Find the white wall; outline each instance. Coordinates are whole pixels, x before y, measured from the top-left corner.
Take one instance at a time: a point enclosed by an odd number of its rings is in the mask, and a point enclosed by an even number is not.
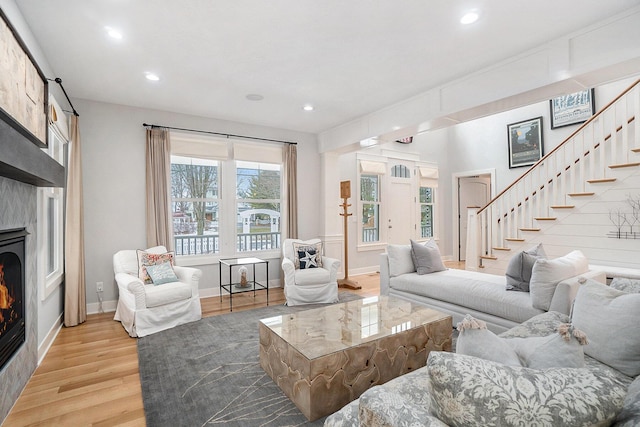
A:
[[[141,124],[146,123],[298,142],[298,165],[299,235],[304,238],[318,235],[320,228],[320,214],[317,208],[319,197],[319,157],[315,135],[146,109],[75,99],[74,104],[80,115],[82,149],[85,234],[85,246],[87,301],[90,312],[97,308],[96,282],[103,281],[105,309],[112,309],[117,297],[117,287],[114,281],[112,255],[120,249],[142,249],[146,247],[145,221],[145,129]],[[218,293],[218,270],[216,265],[197,266],[204,271],[199,288]],[[280,269],[279,260],[271,260],[269,268],[270,280],[278,279]]]

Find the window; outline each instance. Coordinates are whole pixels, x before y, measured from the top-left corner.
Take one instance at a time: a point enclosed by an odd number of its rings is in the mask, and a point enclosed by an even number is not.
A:
[[[420,187],[419,190],[420,220],[420,233],[419,237],[424,238],[434,237],[434,226],[433,218],[434,192],[434,188],[430,187]]]
[[[411,171],[407,166],[403,165],[394,165],[391,169],[391,175],[392,177],[403,178],[411,178]]]
[[[180,256],[197,255],[207,255],[232,256],[253,251],[279,251],[281,241],[282,171],[282,147],[263,143],[257,144],[172,134],[171,179],[172,213],[176,255]]]
[[[362,209],[361,213],[362,225],[362,241],[366,243],[369,242],[376,242],[380,240],[380,231],[379,227],[380,217],[380,179],[379,175],[361,175],[360,180],[360,197]]]
[[[38,189],[37,213],[38,217],[38,270],[39,280],[42,285],[41,299],[45,300],[64,280],[64,188],[56,188],[46,187]],[[65,166],[65,144],[68,142],[56,122],[49,127],[49,144],[45,151],[56,161]]]
[[[171,155],[171,164],[172,216],[176,255],[201,254],[211,254],[220,252],[219,237],[219,214],[220,210],[219,191],[219,161]]]
[[[276,249],[280,247],[280,217],[281,195],[281,165],[274,164],[237,161],[236,166],[236,179],[237,213],[239,220],[237,231],[237,252],[260,250]]]

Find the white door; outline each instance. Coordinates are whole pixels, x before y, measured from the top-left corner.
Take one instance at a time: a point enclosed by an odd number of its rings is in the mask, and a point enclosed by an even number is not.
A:
[[[409,244],[409,239],[414,238],[415,216],[415,197],[413,173],[414,168],[412,162],[407,162],[391,161],[388,197],[388,207],[387,242],[391,244]]]
[[[480,208],[485,206],[490,201],[491,187],[491,182],[490,175],[480,175],[471,177],[460,177],[458,180],[459,189],[458,194],[458,209],[459,217],[458,221],[459,233],[459,260],[464,261],[466,257],[466,248],[467,230],[468,226],[467,221],[467,213],[469,208],[474,207]]]

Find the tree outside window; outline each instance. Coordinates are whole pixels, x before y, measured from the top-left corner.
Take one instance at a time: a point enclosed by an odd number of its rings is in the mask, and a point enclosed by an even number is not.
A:
[[[430,187],[420,187],[419,192],[420,214],[420,237],[424,238],[433,237],[433,228],[434,220],[433,222],[434,188]]]

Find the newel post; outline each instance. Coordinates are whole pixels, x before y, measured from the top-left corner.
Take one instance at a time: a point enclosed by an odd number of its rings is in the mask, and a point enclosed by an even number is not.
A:
[[[481,241],[481,234],[480,217],[478,213],[479,208],[467,208],[467,237],[466,244],[465,267],[466,270],[475,271],[479,271],[480,267],[479,263],[480,259],[480,253],[481,249],[480,245]]]

